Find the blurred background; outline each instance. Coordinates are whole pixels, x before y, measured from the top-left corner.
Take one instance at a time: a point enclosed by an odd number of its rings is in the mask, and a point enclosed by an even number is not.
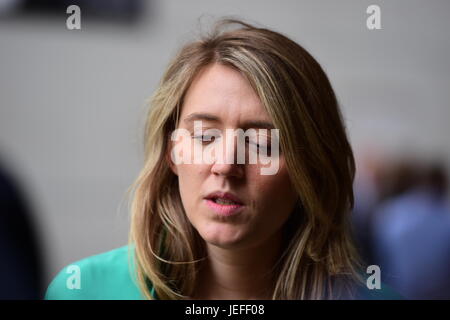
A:
[[[357,162],[358,169],[355,184],[356,203],[352,218],[358,245],[368,264],[380,264],[383,282],[390,284],[406,298],[450,299],[450,219],[447,182],[450,165],[450,65],[449,0],[430,0],[367,1],[363,0],[289,1],[234,0],[230,1],[125,0],[53,1],[0,0],[0,299],[39,299],[51,280],[62,267],[76,260],[126,244],[129,224],[126,191],[137,175],[142,163],[141,133],[146,100],[152,94],[169,60],[184,43],[194,38],[215,19],[231,15],[271,28],[290,37],[306,48],[321,64],[330,78],[340,103]],[[367,7],[372,4],[380,5],[382,30],[370,30],[366,27]],[[66,7],[77,3],[81,9],[81,30],[68,30]]]

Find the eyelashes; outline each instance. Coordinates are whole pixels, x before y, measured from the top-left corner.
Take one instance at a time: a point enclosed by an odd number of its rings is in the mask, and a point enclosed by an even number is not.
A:
[[[198,142],[203,144],[204,145],[211,144],[209,143],[215,142],[215,140],[219,138],[219,137],[212,135],[196,134],[198,135],[192,135],[191,137]],[[246,135],[245,139],[245,143],[247,144],[258,151],[265,150],[267,150],[269,154],[271,151],[271,145],[269,144],[260,144],[256,141],[251,141]],[[268,136],[267,138],[266,136],[266,140],[269,140]],[[261,139],[256,139],[259,140]]]
[[[192,138],[199,141],[204,143],[205,142],[212,142],[214,141],[216,137],[212,135],[204,135],[200,134],[202,135],[193,135]]]

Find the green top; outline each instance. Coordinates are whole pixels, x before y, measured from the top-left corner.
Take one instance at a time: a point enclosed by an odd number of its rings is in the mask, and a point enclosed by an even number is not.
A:
[[[56,276],[50,284],[45,295],[45,300],[140,300],[144,298],[139,289],[136,280],[136,276],[134,272],[134,264],[127,245],[113,250],[85,258],[69,265],[62,269]],[[76,285],[78,275],[79,286]]]
[[[45,295],[45,300],[141,300],[145,298],[140,291],[137,284],[134,263],[128,246],[124,246],[104,253],[85,258],[69,265],[62,269],[51,282]],[[399,295],[387,286],[382,284],[382,289],[378,290],[370,290],[363,286],[359,292],[359,299],[373,300],[384,299],[388,300],[395,299],[402,299]],[[151,289],[152,296],[155,296],[153,289]]]

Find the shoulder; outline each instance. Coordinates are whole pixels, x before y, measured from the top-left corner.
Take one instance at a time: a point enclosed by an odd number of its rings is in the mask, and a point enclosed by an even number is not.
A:
[[[124,299],[141,299],[143,298],[136,283],[134,272],[134,262],[132,258],[133,250],[128,246],[124,246],[110,251],[91,256],[72,263],[63,268],[56,276],[49,285],[45,295],[45,299],[50,300],[69,300]]]

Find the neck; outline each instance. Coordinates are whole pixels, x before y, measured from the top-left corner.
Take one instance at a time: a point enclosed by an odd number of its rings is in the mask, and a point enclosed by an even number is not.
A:
[[[240,300],[263,299],[271,299],[274,284],[273,269],[279,257],[282,242],[281,233],[279,233],[256,246],[240,249],[226,249],[207,244],[208,259],[205,262],[199,274],[199,285],[193,299],[233,299]]]

